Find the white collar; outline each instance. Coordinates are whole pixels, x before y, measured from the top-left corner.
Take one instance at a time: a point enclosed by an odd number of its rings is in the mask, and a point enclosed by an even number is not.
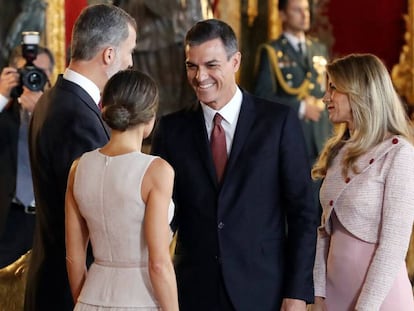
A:
[[[234,95],[228,103],[218,111],[215,110],[210,107],[204,103],[200,102],[203,112],[206,124],[212,124],[214,116],[218,112],[223,118],[227,122],[232,125],[233,123],[237,121],[241,106],[243,97],[241,90],[237,87]]]
[[[94,82],[79,73],[67,68],[63,74],[63,78],[74,83],[78,85],[88,93],[92,98],[96,104],[97,105],[98,105],[101,97],[99,88],[98,87]]]
[[[297,49],[299,43],[305,43],[306,43],[306,37],[304,35],[300,38],[299,38],[295,36],[290,33],[286,32],[283,33],[283,34],[292,46],[296,49]],[[305,44],[304,48],[307,45]]]

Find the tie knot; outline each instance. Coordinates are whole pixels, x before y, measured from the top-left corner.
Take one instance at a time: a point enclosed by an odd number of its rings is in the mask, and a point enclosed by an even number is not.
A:
[[[218,113],[216,113],[213,120],[214,125],[221,125],[221,123],[223,119],[223,117]]]

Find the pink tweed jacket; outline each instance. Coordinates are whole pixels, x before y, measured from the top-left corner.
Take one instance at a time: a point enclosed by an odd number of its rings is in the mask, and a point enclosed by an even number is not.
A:
[[[325,297],[326,275],[326,261],[330,242],[331,226],[330,217],[333,210],[344,227],[355,236],[364,241],[377,244],[377,248],[369,268],[368,273],[356,306],[357,310],[378,310],[390,289],[397,274],[405,260],[414,219],[414,148],[410,143],[400,136],[394,136],[380,143],[358,159],[357,163],[360,173],[356,174],[349,172],[347,179],[342,176],[340,162],[343,156],[346,146],[339,152],[327,174],[321,190],[321,202],[323,209],[322,221],[318,233],[317,249],[314,269],[315,291],[315,296]]]

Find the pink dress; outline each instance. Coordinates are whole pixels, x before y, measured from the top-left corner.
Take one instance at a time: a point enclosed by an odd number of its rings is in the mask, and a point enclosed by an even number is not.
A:
[[[330,241],[327,263],[326,296],[325,301],[328,311],[341,311],[354,310],[371,261],[376,249],[376,244],[365,242],[357,238],[345,229],[333,211],[331,215],[332,227],[332,233]],[[412,288],[407,274],[406,265],[402,264],[401,268],[389,292],[381,306],[380,311],[414,311],[414,306]]]
[[[155,311],[160,309],[154,294],[148,271],[148,247],[145,240],[143,230],[143,222],[146,206],[141,197],[141,184],[148,167],[156,157],[137,152],[133,152],[116,156],[106,156],[97,149],[83,155],[79,162],[75,177],[74,188],[74,194],[81,214],[87,222],[94,256],[94,262],[88,271],[86,279],[74,310],[81,311]],[[171,200],[169,211],[169,222],[173,217],[174,205]]]

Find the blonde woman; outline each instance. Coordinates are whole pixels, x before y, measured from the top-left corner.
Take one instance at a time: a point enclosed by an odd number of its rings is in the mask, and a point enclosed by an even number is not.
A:
[[[413,295],[407,273],[405,262],[414,216],[414,152],[412,130],[403,107],[394,89],[389,75],[384,65],[376,56],[369,54],[352,54],[343,58],[337,59],[327,66],[328,81],[326,94],[323,99],[329,112],[330,121],[337,126],[335,133],[327,142],[312,171],[313,179],[323,179],[320,196],[323,209],[322,224],[318,231],[317,252],[314,271],[315,287],[315,304],[312,310],[356,310],[360,311],[389,310],[414,310]]]

